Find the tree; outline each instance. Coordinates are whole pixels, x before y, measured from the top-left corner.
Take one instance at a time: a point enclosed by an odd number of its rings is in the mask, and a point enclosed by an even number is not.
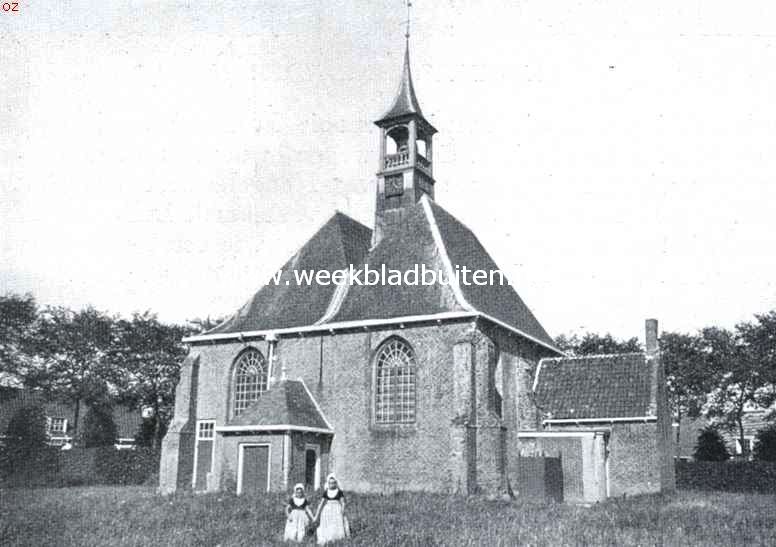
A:
[[[121,367],[124,375],[122,391],[124,400],[138,407],[151,407],[154,425],[153,446],[159,448],[167,424],[171,418],[174,405],[175,389],[179,378],[181,363],[186,354],[186,349],[181,340],[186,334],[186,327],[161,323],[153,313],[147,312],[141,314],[134,314],[130,321],[123,320],[119,322],[119,334],[117,347],[111,358]]]
[[[187,335],[191,334],[192,335],[201,334],[214,328],[225,321],[227,317],[220,316],[213,319],[209,316],[205,318],[195,318],[186,321],[187,325]]]
[[[608,333],[602,336],[594,333],[586,333],[580,338],[577,334],[569,335],[561,335],[557,337],[555,341],[557,346],[565,352],[573,356],[601,354],[634,353],[642,351],[642,347],[636,337],[626,340],[618,340]]]
[[[87,448],[107,446],[112,446],[116,443],[118,436],[117,431],[117,427],[113,418],[113,411],[112,406],[107,402],[103,401],[101,402],[95,402],[90,405],[84,418],[82,440],[83,446]]]
[[[670,405],[676,422],[681,425],[682,417],[698,417],[706,400],[706,395],[712,386],[713,377],[706,364],[705,356],[701,350],[701,344],[699,336],[680,333],[663,332],[660,338],[660,348],[662,361],[664,365]],[[678,427],[676,433],[678,443],[680,432]]]
[[[722,437],[718,430],[712,426],[708,426],[701,431],[698,438],[697,444],[694,451],[694,459],[701,461],[724,461],[729,459],[730,455]]]
[[[761,407],[770,407],[776,400],[776,310],[763,314],[756,314],[754,323],[745,323],[740,326],[741,334],[744,341],[748,346],[753,357],[757,364],[758,372],[762,383],[756,396]]]
[[[9,372],[13,374],[25,374],[23,370],[31,339],[31,329],[37,317],[37,305],[32,295],[28,294],[21,296],[13,294],[0,295],[0,372]]]
[[[776,424],[772,424],[758,431],[756,435],[754,449],[754,459],[762,461],[776,462]]]
[[[744,323],[735,326],[735,331],[714,327],[702,329],[701,350],[705,355],[705,361],[711,373],[715,387],[709,394],[706,405],[706,414],[721,426],[731,430],[737,429],[743,457],[747,457],[748,446],[744,434],[743,416],[746,409],[767,405],[773,387],[768,384],[767,363],[763,362],[751,341],[757,335],[755,325]]]
[[[90,307],[78,312],[61,307],[50,307],[41,312],[35,328],[35,350],[42,362],[27,378],[28,383],[44,389],[48,392],[69,399],[74,405],[74,419],[73,428],[77,433],[81,405],[87,398],[98,399],[93,390],[102,390],[106,382],[115,386],[120,379],[117,371],[108,358],[114,343],[114,318]]]
[[[151,418],[143,419],[134,438],[136,446],[147,447],[151,447],[155,446],[157,440],[157,422],[153,417]],[[167,424],[162,420],[160,433],[158,436],[162,437],[166,434]]]

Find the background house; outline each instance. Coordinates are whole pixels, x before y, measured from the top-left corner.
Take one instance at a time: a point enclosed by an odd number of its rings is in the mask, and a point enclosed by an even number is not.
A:
[[[26,406],[36,405],[42,408],[46,417],[49,442],[52,446],[63,446],[77,440],[79,432],[75,428],[75,405],[66,399],[49,396],[40,391],[26,388],[0,386],[0,440],[4,440],[5,433],[11,419],[18,410]],[[140,410],[130,408],[126,405],[113,405],[113,420],[116,425],[118,438],[116,444],[117,448],[131,448],[134,444],[136,435],[142,422],[142,418]],[[78,428],[82,430],[85,416],[89,408],[87,404],[81,403],[79,411]]]
[[[699,416],[699,418],[683,418],[680,424],[673,423],[673,435],[676,457],[683,460],[692,460],[699,434],[704,428],[712,424],[711,420]],[[774,413],[774,409],[752,408],[744,411],[742,418],[744,429],[744,436],[746,444],[746,453],[751,456],[754,446],[756,436],[759,431],[772,424],[773,420],[768,418]],[[737,429],[718,428],[720,433],[725,441],[726,446],[732,457],[741,457],[744,451],[741,445],[740,437]]]

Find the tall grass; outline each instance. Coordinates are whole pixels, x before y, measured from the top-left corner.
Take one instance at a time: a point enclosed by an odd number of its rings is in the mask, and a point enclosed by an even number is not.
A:
[[[389,496],[349,494],[348,513],[354,534],[348,545],[432,546],[437,545],[547,545],[776,545],[776,496],[719,493],[682,492],[672,497],[650,496],[616,500],[588,508],[568,505],[491,502],[476,498],[463,498],[429,494],[403,493]],[[160,545],[247,546],[280,544],[284,522],[284,496],[241,497],[225,494],[159,496],[147,487],[87,487],[62,489],[0,490],[0,545]]]

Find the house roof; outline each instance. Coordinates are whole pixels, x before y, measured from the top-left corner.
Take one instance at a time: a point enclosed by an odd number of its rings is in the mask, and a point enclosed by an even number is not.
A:
[[[320,410],[316,402],[302,380],[285,380],[276,384],[264,393],[238,416],[227,423],[227,428],[220,429],[239,428],[243,426],[258,429],[284,427],[288,429],[304,428],[331,431],[330,425]]]
[[[548,420],[578,420],[638,418],[656,417],[657,379],[657,362],[642,353],[621,354],[542,359],[537,368],[534,385],[535,401],[540,410]]]
[[[42,407],[45,415],[50,418],[65,418],[68,422],[68,430],[67,435],[72,436],[76,433],[72,430],[75,414],[75,405],[67,400],[48,396],[37,390],[0,387],[0,436],[4,435],[12,417],[19,409],[26,406],[37,405]],[[117,428],[118,438],[134,438],[142,422],[141,412],[124,405],[113,405],[113,418]],[[88,410],[88,405],[81,403],[79,411],[79,424],[83,424],[84,418]]]
[[[466,285],[462,282],[408,285],[372,284],[351,284],[338,289],[335,285],[297,284],[292,270],[314,270],[363,269],[365,264],[372,270],[409,270],[415,267],[444,272],[448,278],[454,270],[498,270],[498,266],[471,231],[462,223],[425,195],[417,204],[407,208],[404,223],[390,230],[376,246],[370,249],[371,230],[341,213],[337,213],[284,265],[279,284],[267,283],[231,318],[203,335],[188,337],[187,341],[206,341],[247,333],[316,326],[323,328],[400,319],[460,316],[481,316],[495,321],[560,355],[553,341],[514,289],[508,284]]]

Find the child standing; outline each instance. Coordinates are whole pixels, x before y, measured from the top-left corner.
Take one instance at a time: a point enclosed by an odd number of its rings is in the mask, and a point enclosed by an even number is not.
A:
[[[335,476],[331,473],[327,478],[326,488],[324,492],[315,517],[318,522],[317,535],[317,541],[318,545],[322,545],[328,542],[345,538],[350,536],[349,524],[345,515],[345,496],[341,489]]]
[[[294,491],[293,495],[288,501],[286,508],[287,521],[285,526],[284,541],[303,542],[307,531],[307,526],[313,519],[305,493],[304,485],[299,483],[294,486]]]

